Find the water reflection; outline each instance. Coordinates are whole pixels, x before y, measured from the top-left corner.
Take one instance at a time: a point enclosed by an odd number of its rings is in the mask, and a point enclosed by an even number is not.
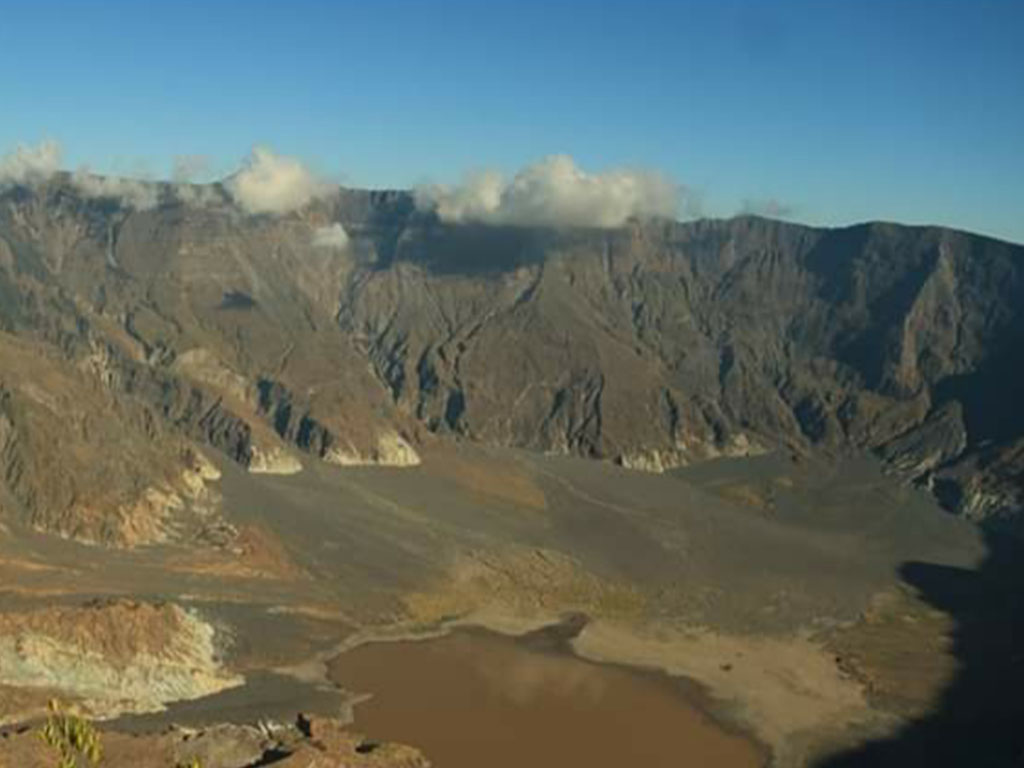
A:
[[[520,707],[525,707],[549,697],[575,699],[578,703],[595,705],[608,695],[607,684],[598,667],[584,664],[566,664],[563,658],[527,652],[507,655],[502,666],[494,664],[493,654],[482,654],[477,651],[471,638],[456,636],[443,652],[458,654],[473,666],[470,672],[486,685],[491,696],[501,698]]]
[[[372,699],[356,707],[356,727],[375,738],[403,741],[421,747],[439,768],[564,768],[577,765],[600,768],[640,765],[651,768],[692,765],[743,768],[761,765],[761,756],[749,742],[725,732],[689,703],[677,683],[665,677],[589,663],[565,654],[538,650],[489,633],[464,631],[425,642],[365,645],[339,657],[329,665],[330,677],[351,690],[373,693]]]

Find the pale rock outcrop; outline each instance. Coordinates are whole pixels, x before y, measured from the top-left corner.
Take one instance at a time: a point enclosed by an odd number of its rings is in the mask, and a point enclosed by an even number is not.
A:
[[[388,431],[378,437],[376,449],[366,453],[358,451],[351,443],[346,449],[334,446],[327,451],[324,457],[324,461],[341,466],[383,466],[404,467],[415,466],[421,463],[419,455],[410,443],[396,432]]]
[[[113,523],[114,535],[103,537],[128,547],[166,543],[174,540],[181,532],[186,521],[185,513],[190,512],[198,518],[209,518],[217,514],[221,498],[219,493],[207,485],[220,479],[221,471],[199,452],[191,452],[189,464],[182,472],[176,486],[152,486],[146,489],[135,502],[119,506]]]
[[[301,461],[291,453],[279,446],[263,448],[254,445],[251,450],[248,472],[256,474],[290,475],[300,473],[303,468]]]
[[[74,607],[57,607],[26,612],[0,614],[0,684],[60,690],[86,702],[96,716],[113,716],[122,712],[160,711],[166,702],[200,697],[242,684],[242,678],[224,669],[218,658],[216,630],[196,613],[171,603],[156,604],[119,600]]]
[[[679,444],[672,448],[627,452],[618,456],[617,463],[624,468],[654,473],[661,473],[707,459],[723,457],[743,457],[760,455],[767,452],[766,448],[743,433],[738,433],[722,445],[704,441],[693,441],[689,444]]]
[[[203,384],[240,403],[252,404],[252,386],[246,378],[230,368],[217,358],[213,352],[204,348],[193,348],[179,354],[171,368],[176,372],[182,374],[199,383]]]

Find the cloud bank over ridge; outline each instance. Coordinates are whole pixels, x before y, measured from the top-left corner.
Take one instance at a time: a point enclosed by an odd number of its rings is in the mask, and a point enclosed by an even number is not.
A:
[[[523,226],[570,226],[608,228],[620,226],[631,218],[676,217],[681,203],[682,189],[658,172],[625,169],[592,174],[582,171],[568,155],[552,155],[523,168],[509,181],[493,170],[470,175],[458,186],[433,185],[420,187],[414,190],[418,209],[435,211],[441,220],[452,223],[471,222]]]
[[[286,213],[302,208],[318,197],[325,196],[333,186],[318,177],[296,158],[278,155],[265,146],[257,146],[253,150],[244,167],[224,183],[226,187],[239,206],[250,213]]]
[[[302,208],[318,197],[328,194],[334,187],[314,173],[297,159],[276,154],[267,147],[257,145],[237,173],[224,180],[223,186],[237,205],[248,213],[284,214]],[[119,200],[124,205],[143,210],[155,207],[161,202],[162,186],[150,180],[95,174],[85,165],[70,174],[70,183],[85,197]],[[0,157],[0,185],[29,185],[43,183],[62,170],[62,148],[56,140],[45,140],[36,145],[19,144],[14,150]],[[209,171],[208,158],[195,155],[175,158],[171,185],[163,187],[182,202],[193,205],[216,204],[221,198],[210,185],[187,183]]]
[[[61,171],[63,151],[59,142],[48,138],[35,145],[19,144],[13,151],[0,158],[0,184],[29,185],[43,183]],[[144,209],[155,207],[158,202],[158,190],[156,186],[141,180],[110,176],[102,176],[91,173],[88,168],[83,167],[71,174],[71,182],[85,197],[116,199],[135,208]]]
[[[178,183],[194,183],[209,176],[211,169],[211,159],[204,155],[192,154],[175,156],[172,160],[171,180]]]
[[[116,200],[126,206],[141,210],[155,208],[160,202],[160,188],[155,184],[144,180],[122,177],[98,175],[83,167],[73,173],[71,177],[72,184],[84,197]]]
[[[45,140],[34,146],[20,144],[12,151],[0,158],[0,184],[28,184],[44,181],[61,169],[62,152],[60,144],[53,140]]]
[[[615,228],[631,219],[674,218],[689,211],[696,200],[685,189],[657,171],[622,169],[593,173],[582,170],[569,155],[552,155],[526,166],[509,179],[496,171],[484,171],[469,175],[460,184],[420,186],[413,191],[417,209],[434,212],[444,222],[523,226]],[[277,154],[267,146],[257,145],[239,170],[217,184],[193,183],[210,171],[209,159],[198,154],[174,158],[171,183],[95,174],[83,166],[69,176],[72,183],[84,197],[115,199],[137,210],[151,209],[168,197],[190,206],[202,207],[232,202],[247,214],[280,215],[297,211],[338,189],[296,158]],[[32,184],[46,181],[61,169],[61,146],[50,139],[35,146],[21,145],[0,159],[0,184]],[[343,248],[349,241],[344,229],[340,225],[317,228],[312,241],[316,247]]]

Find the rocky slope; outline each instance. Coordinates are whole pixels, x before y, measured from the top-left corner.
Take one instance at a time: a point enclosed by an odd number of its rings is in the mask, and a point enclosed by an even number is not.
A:
[[[113,731],[101,732],[105,765],[150,768],[196,764],[209,768],[243,768],[250,766],[274,764],[283,768],[430,768],[430,762],[416,749],[403,745],[370,741],[333,720],[300,715],[294,724],[264,724],[259,728],[253,726],[219,725],[197,730],[173,728],[158,734],[130,735]],[[48,768],[54,764],[54,754],[42,743],[34,729],[23,728],[0,732],[0,768]]]
[[[1024,339],[1024,248],[961,232],[877,223],[830,231],[750,217],[721,221],[635,223],[615,230],[562,230],[442,224],[404,193],[342,190],[290,216],[245,216],[214,185],[188,203],[165,186],[153,187],[157,206],[141,211],[118,199],[85,198],[60,176],[44,184],[0,191],[0,504],[5,520],[83,539],[130,546],[184,538],[217,542],[231,533],[216,521],[216,499],[205,490],[204,450],[218,452],[256,472],[296,473],[309,461],[410,465],[433,440],[463,439],[613,461],[654,472],[711,458],[782,448],[795,453],[872,450],[900,477],[927,486],[950,510],[1004,527],[1019,528],[1024,500],[1024,412],[1014,398],[1023,367],[1016,353]],[[347,248],[316,247],[313,232],[337,221],[349,232]]]
[[[129,600],[98,600],[85,604],[0,612],[0,684],[3,688],[57,692],[78,699],[92,716],[108,717],[122,713],[160,710],[166,702],[198,697],[243,684],[242,677],[225,672],[220,663],[221,647],[214,628],[196,614],[171,603],[148,603]],[[13,719],[38,714],[30,708],[22,712],[4,705],[0,719]]]

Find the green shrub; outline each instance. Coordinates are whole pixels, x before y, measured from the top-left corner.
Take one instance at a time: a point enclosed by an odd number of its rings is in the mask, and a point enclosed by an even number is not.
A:
[[[102,757],[102,746],[100,737],[91,722],[76,715],[63,711],[57,700],[50,700],[49,705],[49,714],[46,721],[38,732],[41,740],[57,753],[58,759],[56,768],[83,768],[87,765],[97,765]]]
[[[57,753],[58,761],[55,768],[84,768],[89,765],[96,766],[101,762],[103,752],[100,735],[89,720],[65,711],[55,698],[48,703],[49,714],[46,721],[37,732],[42,741]],[[203,768],[198,757],[193,757],[188,760],[177,764],[174,768]]]

